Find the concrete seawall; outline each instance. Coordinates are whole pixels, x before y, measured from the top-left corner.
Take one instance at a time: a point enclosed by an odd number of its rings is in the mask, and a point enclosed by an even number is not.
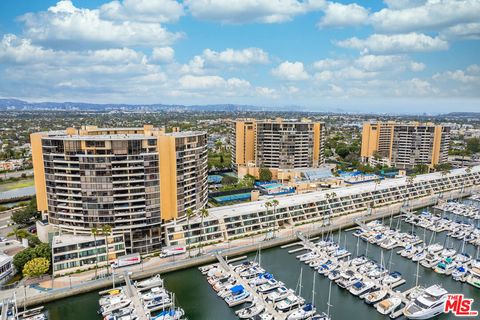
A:
[[[345,229],[354,226],[356,218],[361,218],[367,221],[373,220],[399,213],[403,203],[399,203],[373,209],[371,215],[366,216],[367,212],[364,211],[348,215],[349,220],[323,227],[312,224],[308,224],[292,229],[291,235],[239,247],[233,247],[229,249],[221,250],[219,253],[223,256],[233,257],[243,255],[260,249],[266,249],[279,246],[293,242],[298,240],[297,236],[293,234],[293,230],[298,230],[302,228],[310,227],[312,229],[301,231],[308,236],[314,236],[340,229]],[[0,297],[12,297],[15,290],[19,308],[24,306],[29,307],[44,304],[49,302],[67,297],[94,291],[98,291],[112,286],[112,277],[109,278],[86,282],[80,285],[69,288],[57,289],[40,293],[32,294],[32,289],[21,287],[10,290],[6,290],[0,293]],[[137,271],[129,277],[135,280],[152,276],[156,274],[162,274],[207,264],[217,262],[216,258],[211,254],[178,261],[161,265],[141,271]],[[438,195],[432,195],[426,197],[409,200],[409,209],[416,209],[436,204],[438,200]],[[476,192],[480,191],[480,186],[475,186],[470,188],[462,193],[458,190],[443,193],[444,199],[455,199],[468,196]],[[116,275],[116,284],[121,284],[123,280]]]

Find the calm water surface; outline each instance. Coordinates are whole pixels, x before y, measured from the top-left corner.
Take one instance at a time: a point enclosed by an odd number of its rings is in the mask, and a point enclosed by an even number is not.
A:
[[[234,313],[234,309],[229,308],[214,292],[197,268],[188,269],[164,275],[166,287],[176,295],[176,300],[185,310],[189,320],[221,320],[238,319]],[[311,300],[312,290],[313,270],[297,260],[294,254],[288,254],[286,250],[279,247],[262,251],[262,266],[289,287],[295,290],[299,279],[300,271],[303,267],[302,295],[307,301]],[[392,271],[399,271],[408,282],[395,289],[403,291],[415,286],[417,264],[395,253],[401,249],[383,250],[379,247],[364,242],[351,235],[351,232],[341,232],[340,237],[342,244],[346,244],[348,250],[355,255],[358,242],[358,252],[380,261],[382,250],[386,265]],[[101,319],[96,313],[98,306],[98,293],[94,292],[79,296],[63,299],[47,305],[50,320],[94,320]],[[335,285],[332,285],[331,303],[333,306],[330,311],[332,319],[348,319],[363,320],[390,319],[379,314],[374,308],[367,305],[361,300]],[[451,277],[437,274],[432,270],[419,266],[419,283],[425,286],[440,283],[451,293],[462,293],[471,298],[475,299],[474,310],[480,310],[480,290],[469,285],[454,281]],[[316,283],[315,304],[320,311],[326,311],[327,307],[329,279],[317,274]],[[420,228],[414,228],[415,233],[429,241],[432,233]],[[444,244],[446,236],[446,231],[436,235],[435,241]],[[401,222],[400,226],[403,231],[412,231],[412,225]],[[455,239],[449,239],[449,244],[453,243],[457,251],[461,246],[461,242]],[[397,227],[398,219],[394,218],[392,222],[387,218],[383,223]],[[466,245],[466,251],[473,255],[477,254],[474,246]],[[454,319],[454,315],[442,315],[436,319]],[[333,235],[338,239],[338,233]],[[254,253],[249,256],[254,259]]]

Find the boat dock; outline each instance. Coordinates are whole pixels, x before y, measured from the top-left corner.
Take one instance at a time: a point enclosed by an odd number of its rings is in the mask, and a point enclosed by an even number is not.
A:
[[[137,318],[139,320],[148,320],[149,316],[145,310],[144,307],[137,290],[133,287],[128,272],[125,272],[124,274],[125,284],[126,282],[125,291],[126,295],[132,302],[132,304],[136,312]]]
[[[364,274],[358,274],[363,282],[368,281],[374,283],[376,288],[379,288],[387,291],[389,297],[397,297],[401,299],[402,303],[407,304],[411,301],[406,297],[412,292],[419,289],[419,287],[414,287],[403,292],[393,290],[406,283],[406,280],[402,278],[398,281],[391,284],[383,284],[380,280],[373,278],[369,277]],[[321,255],[321,249],[317,247],[314,243],[300,234],[299,237],[302,241],[304,247],[317,253]],[[357,271],[360,266],[354,267],[350,266],[349,261],[339,260],[339,270],[349,269]],[[400,317],[403,313],[403,308],[395,311],[390,314],[390,318],[394,319]],[[357,297],[363,299],[370,293],[368,292]],[[381,301],[379,301],[373,305],[376,308]]]
[[[215,256],[219,262],[220,266],[230,275],[234,277],[237,281],[239,283],[257,300],[257,304],[261,304],[270,315],[272,315],[275,320],[282,320],[287,318],[287,314],[282,314],[276,311],[271,304],[266,303],[263,297],[255,290],[249,285],[249,283],[238,274],[232,270],[230,266],[221,255],[215,253]]]

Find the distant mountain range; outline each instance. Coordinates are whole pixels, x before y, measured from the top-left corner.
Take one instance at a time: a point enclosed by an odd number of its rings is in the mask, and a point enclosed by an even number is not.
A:
[[[138,112],[171,111],[222,111],[233,112],[256,111],[289,111],[293,110],[300,111],[308,111],[306,108],[294,106],[284,107],[267,107],[248,105],[225,104],[209,105],[189,105],[191,106],[181,105],[153,104],[98,104],[90,103],[68,102],[31,102],[15,99],[0,99],[0,111],[12,110],[23,111],[41,110],[74,111],[78,110],[81,111],[121,111]]]

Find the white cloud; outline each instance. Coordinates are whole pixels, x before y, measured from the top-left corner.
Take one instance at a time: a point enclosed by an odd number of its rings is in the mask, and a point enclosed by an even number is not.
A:
[[[345,66],[348,62],[347,60],[339,59],[322,59],[324,60],[319,60],[315,62],[314,63],[314,68],[318,70],[327,70]]]
[[[47,11],[35,13],[28,13],[19,18],[24,24],[24,34],[34,42],[57,47],[78,48],[84,48],[89,46],[96,47],[150,46],[169,45],[182,36],[180,33],[173,33],[169,32],[158,23],[148,23],[132,21],[116,21],[101,19],[99,9],[88,9],[78,8],[73,5],[71,1],[59,1],[55,6],[50,7]]]
[[[415,31],[415,32],[441,29],[455,25],[471,22],[478,22],[480,15],[480,1],[476,0],[428,0],[422,5],[412,7],[408,6],[397,10],[395,9],[386,8],[372,14],[371,21],[377,31],[396,33],[407,32]]]
[[[180,72],[185,73],[202,74],[205,72],[204,68],[205,64],[205,60],[202,57],[198,56],[194,56],[194,58],[190,60],[187,64],[182,65],[180,69]]]
[[[205,49],[203,52],[203,58],[208,62],[215,64],[236,64],[240,65],[255,64],[264,64],[269,62],[269,58],[266,52],[259,48],[247,48],[240,50],[236,50],[229,48],[225,50],[220,52],[214,51],[210,49]]]
[[[173,48],[169,47],[156,47],[158,48],[153,48],[151,58],[152,61],[156,62],[165,63],[172,62],[174,59],[174,55],[175,53]]]
[[[350,4],[346,5],[339,3],[334,3],[330,2],[324,11],[325,15],[323,16],[318,24],[319,27],[342,27],[347,26],[360,25],[366,23],[368,19],[369,11],[363,7],[355,3]]]
[[[426,65],[422,63],[415,62],[411,62],[410,65],[410,70],[414,72],[418,72],[423,71],[426,67]]]
[[[318,10],[325,6],[325,0],[307,0],[303,1],[293,0],[186,0],[185,3],[192,15],[197,18],[203,20],[207,20],[233,24],[252,23],[279,23],[289,21],[294,17],[312,11]]]
[[[464,24],[459,24],[445,29],[440,32],[440,37],[446,39],[461,39],[476,40],[480,39],[480,23],[468,23]]]
[[[386,35],[380,34],[374,34],[365,39],[360,39],[355,37],[345,40],[336,42],[337,45],[341,47],[360,50],[363,53],[396,53],[419,52],[426,52],[444,50],[448,49],[448,43],[440,38],[417,33],[409,33],[407,34]]]
[[[314,76],[315,80],[322,82],[330,81],[334,76],[334,72],[327,70],[326,71],[322,71],[315,74]]]
[[[474,83],[478,86],[480,86],[480,76],[474,73],[478,73],[478,65],[471,65],[465,70],[460,70],[448,71],[441,73],[436,73],[432,78],[437,81],[444,81],[451,80],[456,81],[467,84],[468,83]]]
[[[269,98],[275,99],[279,97],[279,96],[276,90],[271,88],[265,87],[256,87],[255,90],[258,95],[263,96]]]
[[[231,89],[236,88],[243,88],[251,86],[248,81],[236,78],[231,78],[226,80],[219,76],[203,76],[185,75],[178,80],[182,88],[187,89],[198,89],[223,88],[227,88]]]
[[[278,67],[272,70],[272,74],[277,77],[284,80],[295,81],[305,80],[309,78],[308,73],[304,70],[304,66],[302,62],[292,62],[286,61],[281,63]]]
[[[159,23],[172,22],[176,21],[184,14],[183,5],[173,0],[127,0],[119,1],[115,0],[107,3],[100,7],[100,14],[102,18],[116,20],[131,20],[143,22],[150,22]]]

